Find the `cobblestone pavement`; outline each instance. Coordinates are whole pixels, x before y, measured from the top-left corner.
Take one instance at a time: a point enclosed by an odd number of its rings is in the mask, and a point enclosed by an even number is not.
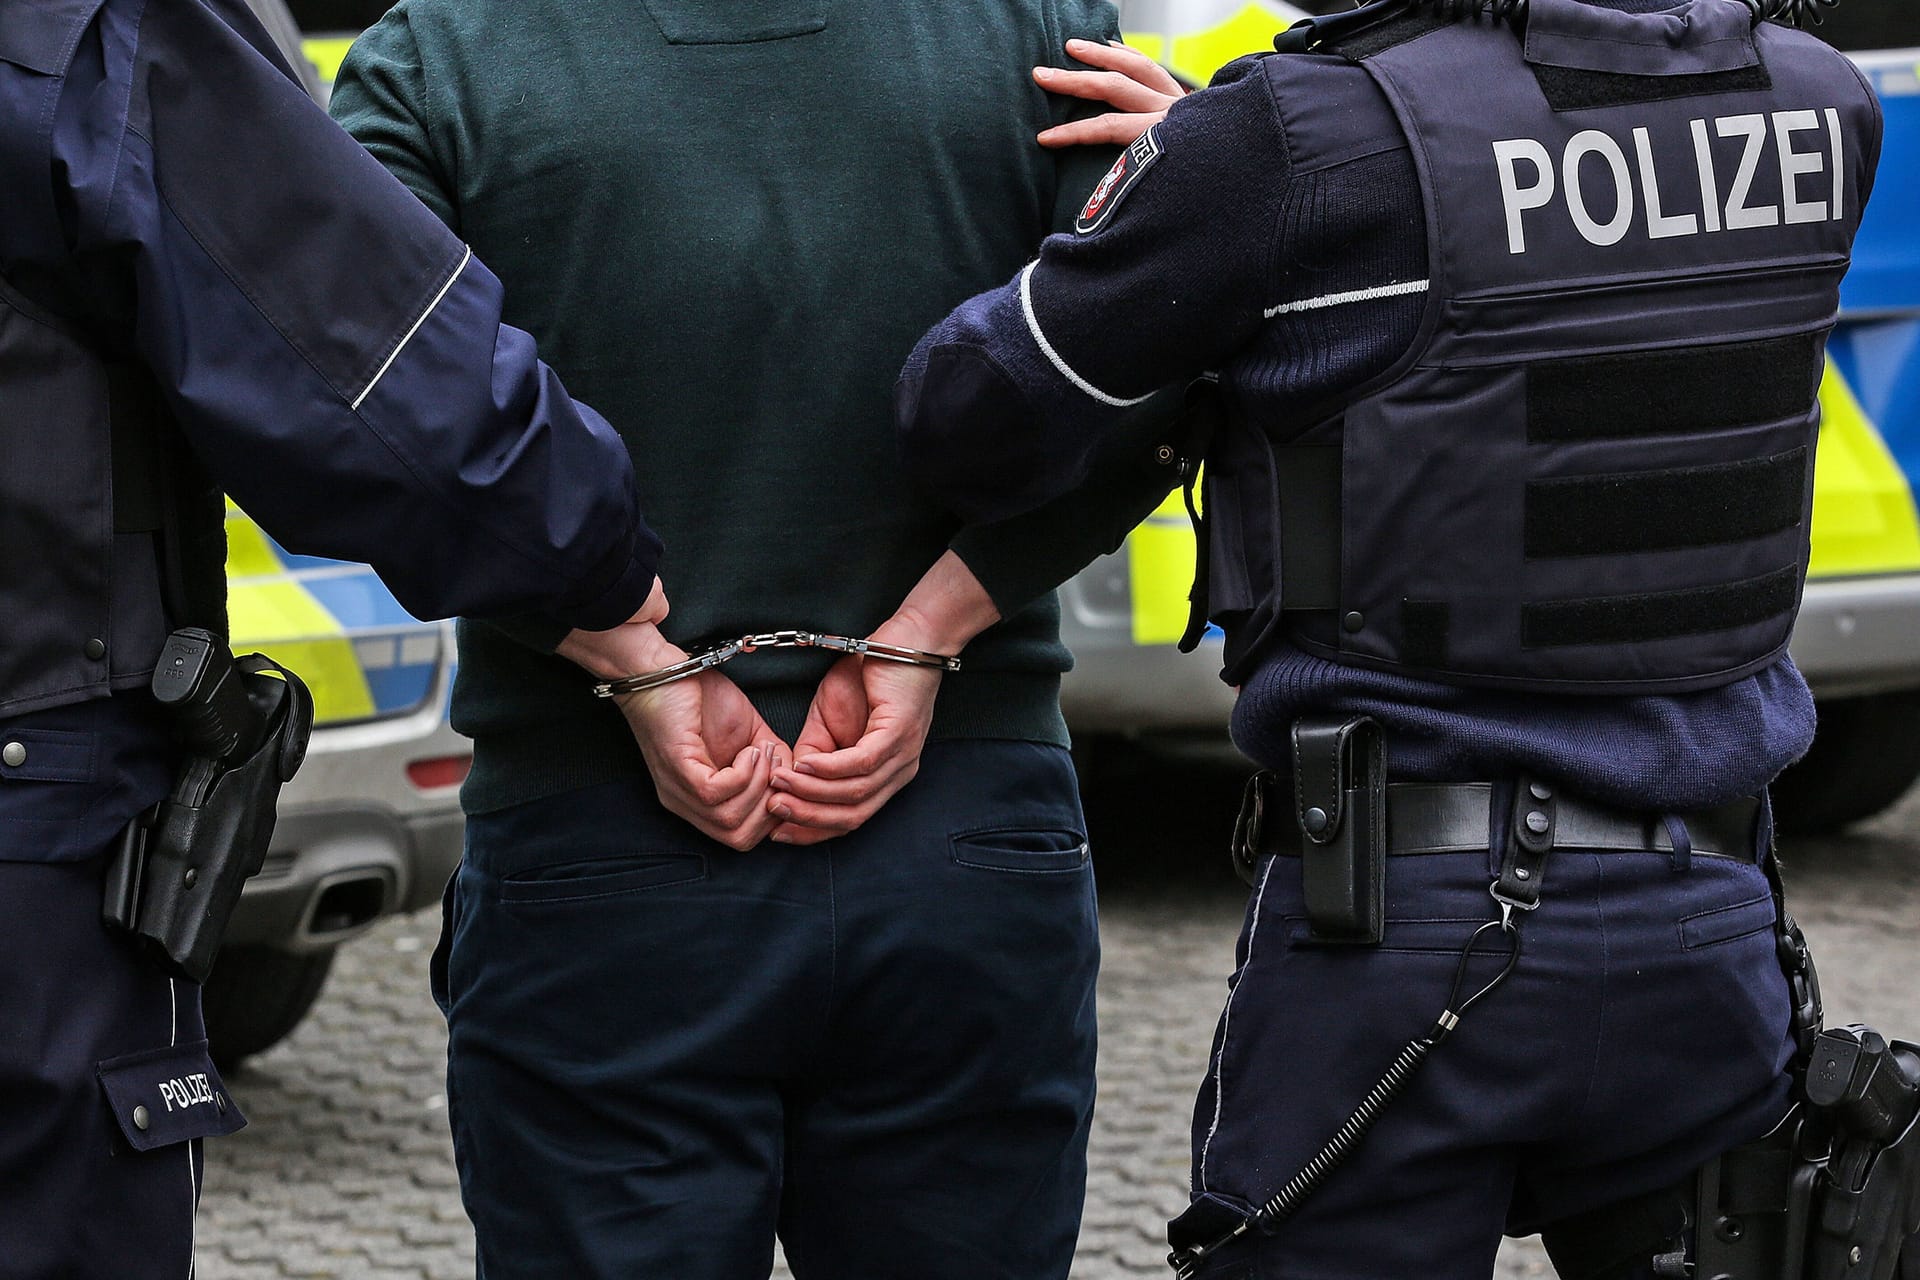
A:
[[[460,1207],[448,1143],[441,1075],[445,1031],[426,993],[426,964],[438,919],[431,913],[389,921],[342,952],[327,990],[312,1016],[288,1042],[252,1062],[229,1082],[251,1118],[251,1128],[211,1146],[198,1250],[200,1280],[469,1280],[473,1273],[470,1229]],[[1184,805],[1116,818],[1126,856],[1102,876],[1101,1081],[1085,1223],[1075,1280],[1167,1275],[1161,1231],[1185,1200],[1187,1114],[1224,988],[1243,900],[1216,866],[1217,830],[1182,820]],[[1794,860],[1795,907],[1821,959],[1830,1022],[1870,1021],[1911,1036],[1920,1030],[1915,923],[1920,920],[1920,795],[1889,816],[1841,840],[1807,842]],[[1500,1280],[1552,1274],[1535,1242],[1516,1242],[1501,1253]],[[1203,778],[1182,791],[1195,812],[1219,813],[1227,784]]]

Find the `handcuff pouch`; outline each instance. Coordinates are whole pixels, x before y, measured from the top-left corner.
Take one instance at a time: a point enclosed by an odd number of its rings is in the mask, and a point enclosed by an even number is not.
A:
[[[1302,876],[1306,915],[1315,942],[1377,945],[1383,937],[1385,864],[1387,843],[1385,750],[1378,724],[1369,717],[1326,718],[1308,717],[1297,720],[1292,727],[1296,819],[1302,839]]]

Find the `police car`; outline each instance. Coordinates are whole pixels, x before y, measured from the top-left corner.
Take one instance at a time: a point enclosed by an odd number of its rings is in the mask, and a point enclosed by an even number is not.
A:
[[[470,746],[447,725],[446,706],[454,667],[451,625],[419,622],[404,611],[368,567],[287,554],[242,512],[228,508],[230,638],[235,652],[265,651],[303,676],[316,698],[316,726],[305,766],[281,794],[275,834],[262,871],[247,883],[203,997],[214,1058],[225,1066],[270,1047],[294,1029],[317,998],[338,946],[386,915],[434,904],[460,855],[463,826],[457,789],[471,762]],[[302,52],[299,29],[281,0],[249,0],[318,100],[326,84]]]
[[[1842,293],[1842,317],[1830,344],[1816,476],[1811,573],[1791,651],[1817,695],[1821,726],[1811,754],[1782,778],[1774,791],[1783,825],[1803,831],[1833,829],[1886,809],[1920,776],[1920,529],[1912,483],[1920,474],[1920,7],[1907,0],[1841,0],[1817,32],[1850,54],[1876,88],[1886,111],[1886,134],[1877,185]],[[1062,692],[1078,740],[1144,735],[1220,736],[1233,700],[1203,656],[1183,657],[1172,648],[1185,626],[1194,552],[1186,514],[1177,494],[1135,532],[1121,551],[1093,565],[1062,591],[1066,638],[1079,663]],[[1226,60],[1271,46],[1272,36],[1305,14],[1294,6],[1269,0],[1118,0],[1128,41],[1190,84],[1205,84]]]

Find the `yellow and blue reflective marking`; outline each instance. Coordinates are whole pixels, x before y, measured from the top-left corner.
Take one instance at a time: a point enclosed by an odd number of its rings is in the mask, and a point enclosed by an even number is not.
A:
[[[1842,318],[1830,340],[1828,376],[1822,392],[1824,419],[1816,479],[1813,572],[1816,576],[1920,571],[1920,516],[1916,515],[1912,480],[1920,475],[1920,234],[1920,59],[1908,51],[1861,54],[1855,59],[1880,98],[1885,120],[1882,159],[1842,289]]]
[[[339,723],[407,714],[424,704],[433,691],[442,649],[441,628],[412,619],[368,567],[288,553],[231,503],[227,514],[229,605],[233,647],[239,652],[262,649],[301,675],[315,695],[317,723]]]
[[[1836,333],[1821,393],[1822,425],[1817,456],[1812,534],[1812,576],[1846,576],[1920,570],[1920,521],[1908,476],[1916,459],[1908,458],[1905,472],[1887,443],[1902,437],[1910,448],[1920,443],[1915,434],[1916,398],[1920,396],[1920,371],[1910,359],[1890,370],[1892,381],[1878,383],[1872,412],[1844,371],[1849,363],[1858,371],[1859,362],[1840,358],[1871,325],[1855,325]],[[1906,322],[1908,354],[1919,354],[1920,323]],[[1886,430],[1896,424],[1905,428],[1897,437]],[[1890,394],[1905,385],[1907,395]]]

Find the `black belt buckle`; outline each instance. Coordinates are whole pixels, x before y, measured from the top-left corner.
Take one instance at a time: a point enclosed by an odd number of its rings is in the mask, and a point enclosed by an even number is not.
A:
[[[1296,819],[1303,839],[1303,891],[1307,916],[1314,941],[1377,946],[1383,938],[1385,865],[1387,845],[1386,784],[1383,743],[1378,725],[1369,717],[1299,719],[1292,727]]]

